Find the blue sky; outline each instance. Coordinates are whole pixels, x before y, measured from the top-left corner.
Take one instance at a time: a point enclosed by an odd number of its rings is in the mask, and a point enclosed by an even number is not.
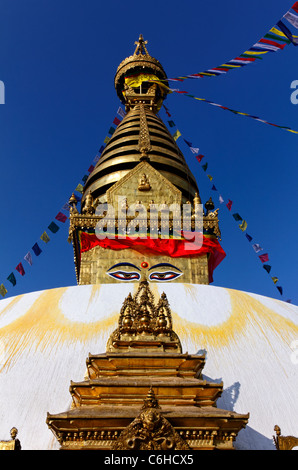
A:
[[[134,52],[134,44],[141,32],[148,43],[149,53],[161,61],[169,78],[198,72],[220,65],[244,52],[268,32],[294,3],[271,0],[244,2],[234,1],[140,2],[111,2],[67,0],[2,0],[0,20],[0,79],[5,83],[5,104],[0,106],[1,207],[0,252],[0,281],[8,290],[7,297],[33,291],[76,284],[72,246],[67,242],[68,222],[59,224],[60,229],[54,236],[46,229],[85,174],[108,132],[119,105],[113,82],[117,67],[122,60]],[[247,231],[269,256],[271,274],[267,274],[252,247],[226,207],[218,202],[218,193],[211,190],[211,183],[181,137],[177,141],[198,183],[203,203],[212,196],[219,213],[223,247],[228,255],[214,273],[214,285],[237,289],[298,303],[297,196],[297,161],[298,135],[216,108],[204,103],[173,93],[167,99],[165,103],[183,137],[193,143],[208,160],[208,172],[222,197],[233,201],[232,212],[238,212],[248,223]],[[291,82],[298,79],[298,49],[289,44],[283,51],[266,54],[263,60],[216,78],[187,81],[174,87],[223,105],[298,130],[298,106],[291,103]],[[37,240],[43,251],[30,267],[23,258]],[[282,297],[270,277],[277,276],[284,293]],[[47,245],[39,239],[45,229],[52,239]],[[13,287],[6,278],[12,271],[18,283]],[[14,269],[21,261],[26,272],[23,277]],[[166,123],[168,118],[163,110],[159,115]]]

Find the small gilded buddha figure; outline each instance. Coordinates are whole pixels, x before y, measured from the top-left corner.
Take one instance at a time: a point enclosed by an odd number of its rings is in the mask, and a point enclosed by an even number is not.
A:
[[[148,177],[144,174],[142,174],[139,184],[138,189],[140,191],[149,191],[151,188]]]

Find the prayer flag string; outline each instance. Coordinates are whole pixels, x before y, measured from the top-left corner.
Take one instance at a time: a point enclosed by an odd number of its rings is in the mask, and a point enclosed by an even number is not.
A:
[[[24,259],[28,265],[23,266],[23,261],[18,263],[15,269],[21,276],[25,275],[27,270],[26,266],[32,266],[33,262],[34,256],[38,257],[43,252],[44,246],[50,242],[51,238],[46,230],[41,234],[40,239],[45,245],[43,245],[40,241],[34,243],[31,249],[25,254]],[[69,202],[66,202],[48,226],[47,229],[52,234],[56,234],[59,230],[61,226],[57,222],[64,224],[68,219],[68,214],[71,208]],[[104,140],[104,144],[108,143],[115,130],[114,124],[117,128],[125,114],[124,110],[119,106],[117,113],[118,117],[116,116],[113,121],[113,126],[110,127],[107,135]],[[93,171],[97,162],[98,162],[106,145],[102,145],[93,160],[91,165],[90,165],[87,173],[83,175],[82,182],[85,184],[89,176]],[[83,184],[79,181],[74,191],[77,202],[81,202],[81,196],[83,192]],[[17,278],[13,271],[7,276],[7,281],[14,287],[17,283]],[[8,287],[2,283],[0,285],[0,296],[5,297],[8,292]]]
[[[173,121],[172,116],[168,108],[164,104],[163,106],[167,115],[171,119],[169,124],[170,128],[176,127],[174,135],[179,134],[179,138],[181,136],[191,152],[212,184],[211,190],[217,192],[220,205],[225,203],[226,208],[231,214],[234,220],[238,223],[238,227],[244,234],[249,243],[253,242],[254,238],[249,234],[247,232],[248,223],[240,214],[232,209],[234,204],[233,200],[229,199],[225,200],[219,191],[217,185],[215,185],[213,176],[207,171],[209,164],[206,160],[206,156],[202,154],[199,154],[199,148],[192,145],[192,143],[184,138],[182,134]],[[259,260],[262,264],[263,269],[270,275],[272,267],[269,263],[269,253],[263,253],[264,250],[259,243],[254,242],[251,245]],[[277,285],[279,278],[275,276],[270,277],[282,297],[283,295],[283,286]],[[291,300],[286,300],[286,302],[291,302]]]
[[[260,40],[247,50],[233,59],[226,62],[218,66],[204,71],[183,76],[179,76],[174,78],[169,78],[166,80],[171,81],[182,82],[187,79],[199,79],[205,77],[214,77],[224,75],[230,71],[238,69],[253,63],[257,60],[262,60],[265,54],[272,52],[276,52],[284,49],[287,44],[293,44],[294,46],[298,46],[298,36],[292,33],[292,28],[293,28],[298,30],[298,16],[295,14],[298,13],[298,2],[295,2],[291,8],[286,13],[281,20],[278,21]]]

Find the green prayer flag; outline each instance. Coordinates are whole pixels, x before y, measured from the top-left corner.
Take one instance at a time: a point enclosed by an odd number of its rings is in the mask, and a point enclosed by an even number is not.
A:
[[[266,264],[264,264],[263,267],[267,272],[268,273],[270,273],[271,269],[271,266]]]
[[[55,233],[59,230],[59,226],[54,222],[51,222],[49,226],[48,225],[49,230],[53,233]]]
[[[50,239],[46,232],[43,232],[43,233],[40,238],[41,238],[41,240],[45,242],[46,243],[47,243],[51,240]]]
[[[242,221],[243,220],[241,216],[237,213],[234,213],[233,216],[236,221]]]
[[[7,277],[7,281],[8,279],[12,284],[14,287],[16,284],[16,279],[13,273],[12,273]]]
[[[0,286],[0,294],[4,297],[6,295],[7,291],[4,285],[2,283]]]
[[[168,122],[168,123],[170,127],[174,127],[175,125],[175,123],[171,120],[169,121]]]
[[[202,165],[202,168],[205,172],[207,170],[208,164],[209,163],[204,163],[206,164]]]

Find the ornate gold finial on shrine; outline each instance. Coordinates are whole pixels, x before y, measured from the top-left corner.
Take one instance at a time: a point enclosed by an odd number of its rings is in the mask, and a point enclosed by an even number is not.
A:
[[[119,350],[138,350],[138,351],[151,349],[171,353],[182,353],[182,348],[179,338],[173,329],[171,312],[166,294],[162,294],[156,304],[145,275],[143,274],[136,293],[133,297],[130,293],[124,301],[120,313],[118,323],[118,327],[111,335],[107,344],[107,352],[119,352]]]

